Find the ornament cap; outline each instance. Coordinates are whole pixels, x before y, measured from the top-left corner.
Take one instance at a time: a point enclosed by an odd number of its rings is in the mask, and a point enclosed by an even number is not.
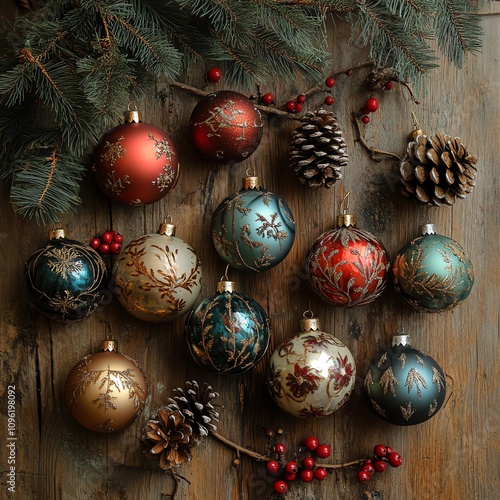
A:
[[[353,214],[341,214],[337,216],[337,223],[338,227],[343,227],[343,226],[347,227],[352,226],[353,228],[356,224],[356,216]]]
[[[431,223],[421,224],[421,234],[424,235],[436,234],[435,225]]]
[[[250,176],[243,178],[243,189],[260,189],[261,187],[261,181],[260,177],[256,176]]]
[[[305,332],[314,331],[320,330],[320,322],[319,318],[315,318],[313,317],[311,318],[304,318],[300,320],[300,322],[301,332]]]
[[[413,141],[420,135],[425,135],[423,130],[419,127],[418,121],[414,112],[412,112],[411,115],[414,126],[413,130],[409,133],[409,138]]]
[[[409,347],[410,343],[410,336],[406,334],[397,334],[399,335],[394,335],[392,338],[392,346],[394,347],[400,345],[404,346],[408,345]]]
[[[230,292],[230,293],[234,292],[236,288],[235,283],[236,282],[230,281],[222,280],[217,283],[217,286],[216,291],[219,293]]]
[[[176,227],[174,224],[163,222],[165,223],[161,223],[158,232],[158,234],[168,236],[175,236]]]
[[[124,122],[127,123],[139,123],[143,120],[142,119],[141,113],[137,110],[127,110],[124,114]]]
[[[117,352],[117,341],[116,341],[112,339],[107,339],[102,341],[101,347],[101,351],[116,352]]]
[[[49,240],[56,239],[64,238],[65,236],[65,230],[62,228],[56,228],[49,230],[48,236],[49,238]]]

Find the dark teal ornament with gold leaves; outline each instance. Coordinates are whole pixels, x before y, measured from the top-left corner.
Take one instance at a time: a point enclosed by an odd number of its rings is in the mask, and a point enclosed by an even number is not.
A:
[[[234,375],[243,373],[252,368],[259,362],[264,355],[268,347],[270,336],[270,326],[268,317],[261,305],[251,298],[235,291],[235,282],[229,281],[225,276],[218,282],[216,294],[205,299],[192,310],[186,320],[185,327],[185,338],[189,351],[196,362],[205,369],[211,372]]]
[[[241,190],[225,198],[219,205],[213,214],[211,224],[212,240],[216,250],[221,259],[231,267],[238,270],[262,272],[272,268],[282,262],[291,250],[295,237],[295,221],[290,209],[286,203],[274,193],[262,188],[260,178],[255,176],[248,176],[243,179],[243,186]]]
[[[102,301],[106,294],[107,278],[107,271],[104,262],[98,253],[88,245],[66,238],[63,228],[49,231],[49,243],[44,247],[36,251],[26,262],[25,280],[30,294],[30,300],[35,309],[50,319],[65,322],[77,321],[86,317],[94,311]]]
[[[444,372],[434,359],[422,351],[411,347],[409,335],[395,335],[392,347],[372,361],[365,376],[364,387],[371,404],[377,415],[391,424],[406,426],[423,423],[435,415],[442,408],[446,394],[446,382]]]
[[[456,241],[448,237],[436,234],[434,224],[424,224],[422,228],[422,236],[415,238],[401,248],[394,259],[392,270],[392,279],[395,291],[403,301],[416,310],[430,312],[439,312],[454,308],[468,297],[472,289],[474,281],[474,273],[472,263],[462,246]]]

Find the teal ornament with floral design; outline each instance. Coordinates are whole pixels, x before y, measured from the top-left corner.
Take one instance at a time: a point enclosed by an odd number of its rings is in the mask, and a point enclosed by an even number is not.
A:
[[[355,360],[350,350],[337,338],[331,334],[321,331],[318,318],[306,318],[304,312],[304,317],[301,321],[301,333],[286,340],[276,348],[271,356],[267,380],[267,385],[272,397],[279,407],[296,417],[303,418],[317,418],[327,416],[333,413],[343,406],[350,397],[354,388],[356,372]]]
[[[295,223],[294,218],[287,204],[275,194],[262,188],[260,178],[254,176],[243,178],[243,188],[222,201],[213,214],[211,224],[212,240],[216,250],[221,259],[234,269],[260,272],[268,270],[282,262],[291,250],[295,237]]]
[[[35,252],[26,262],[25,279],[30,296],[30,301],[36,310],[52,320],[67,322],[81,320],[96,310],[108,292],[106,290],[108,274],[104,262],[99,254],[88,245],[66,238],[64,230],[59,228],[49,232],[49,243]]]
[[[392,424],[407,426],[423,423],[435,415],[442,408],[446,395],[446,382],[444,372],[434,359],[424,352],[411,347],[408,335],[395,335],[392,347],[374,359],[370,365],[366,374],[364,384],[365,391],[376,414],[383,419]]]
[[[436,234],[434,224],[424,224],[422,228],[422,236],[415,238],[400,249],[395,258],[392,269],[392,282],[397,295],[407,304],[416,310],[428,312],[440,312],[454,308],[468,297],[474,284],[474,274],[472,262],[460,244],[451,238]]]
[[[221,374],[237,375],[252,369],[263,357],[268,347],[271,331],[268,317],[262,306],[253,299],[241,293],[235,292],[235,283],[224,278],[218,282],[216,294],[206,298],[197,305],[190,313],[186,320],[185,327],[185,340],[193,359],[202,367],[208,371]]]
[[[168,322],[187,314],[194,306],[201,291],[203,272],[201,262],[191,245],[175,236],[176,226],[166,222],[161,224],[157,233],[147,234],[127,244],[121,253],[113,268],[113,281],[115,293],[123,307],[132,315],[139,319],[154,323]]]

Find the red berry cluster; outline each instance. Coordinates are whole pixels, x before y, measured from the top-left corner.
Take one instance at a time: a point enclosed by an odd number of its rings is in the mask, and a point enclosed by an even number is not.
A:
[[[121,250],[121,245],[123,241],[123,236],[114,230],[109,230],[93,238],[90,243],[90,246],[97,251],[102,254],[110,254],[117,255]]]
[[[290,100],[285,103],[285,107],[286,111],[294,113],[298,113],[302,111],[303,105],[303,104],[306,100],[306,95],[302,93],[297,96],[295,100]]]
[[[369,114],[374,112],[378,110],[379,104],[378,100],[374,97],[370,97],[365,103],[365,107],[361,110],[361,114],[363,115],[361,120],[364,124],[368,124],[370,121]]]
[[[357,479],[359,483],[365,483],[369,481],[372,475],[376,472],[384,472],[388,464],[392,467],[398,467],[402,465],[402,459],[401,455],[390,447],[382,444],[377,444],[374,448],[374,456],[371,458],[364,459],[361,469],[357,472]]]
[[[288,483],[297,479],[305,483],[311,482],[315,479],[322,482],[327,476],[327,469],[316,464],[316,459],[312,456],[306,456],[301,459],[297,456],[294,460],[286,461],[284,457],[287,450],[285,444],[280,442],[273,447],[272,451],[278,455],[278,459],[272,459],[266,463],[266,468],[269,474],[278,479],[273,484],[273,492],[280,494],[286,494],[289,488]],[[311,436],[305,439],[304,444],[305,449],[316,454],[316,458],[325,459],[331,455],[331,447],[326,444],[320,444],[318,438]]]

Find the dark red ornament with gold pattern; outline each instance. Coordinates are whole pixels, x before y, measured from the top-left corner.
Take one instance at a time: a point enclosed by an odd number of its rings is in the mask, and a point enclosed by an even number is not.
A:
[[[164,197],[175,185],[179,175],[180,167],[178,153],[176,147],[169,136],[162,130],[150,124],[142,123],[140,113],[135,110],[125,112],[125,122],[104,134],[94,153],[94,163],[92,168],[98,185],[104,194],[113,201],[135,206],[140,206],[153,203]]]
[[[196,148],[207,160],[222,164],[241,162],[250,156],[257,148],[261,141],[263,133],[263,122],[260,112],[246,96],[235,91],[222,90],[208,95],[201,100],[192,111],[189,127]]]
[[[345,209],[342,214],[337,217],[338,228],[323,233],[313,244],[307,258],[307,277],[309,284],[319,297],[328,303],[338,306],[351,307],[363,305],[372,302],[381,295],[387,284],[390,264],[384,247],[380,240],[370,233],[355,227],[356,220],[354,215],[347,214]]]

